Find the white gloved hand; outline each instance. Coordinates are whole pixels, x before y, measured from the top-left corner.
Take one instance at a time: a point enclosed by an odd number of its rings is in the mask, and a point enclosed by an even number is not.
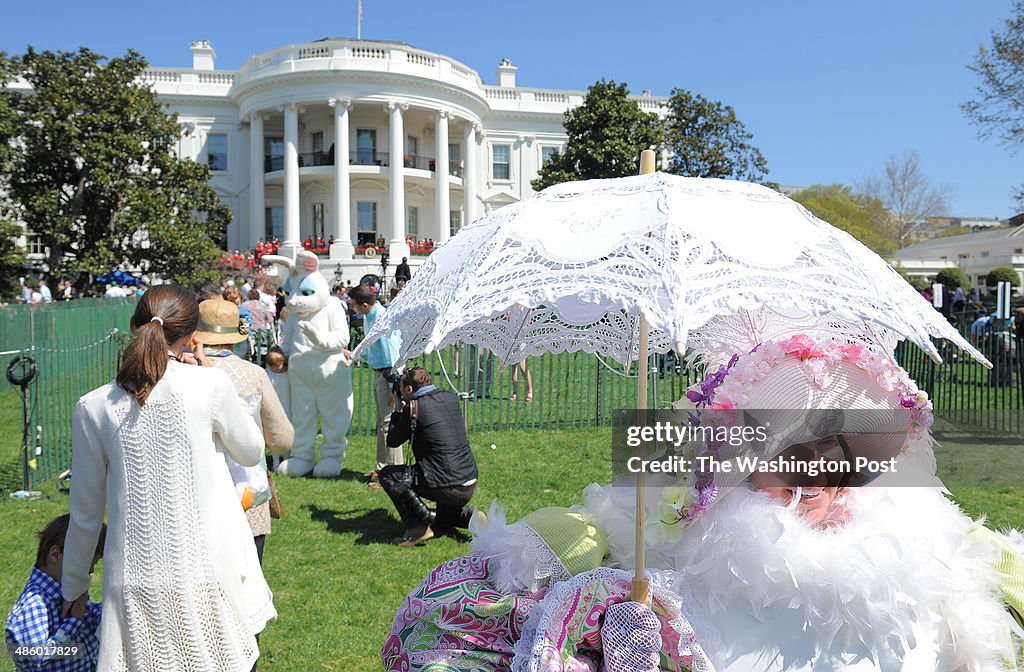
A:
[[[624,602],[608,607],[601,630],[604,661],[603,669],[607,672],[657,672],[659,668],[659,654],[662,643],[658,618],[647,605],[635,602]]]
[[[315,345],[319,346],[323,343],[323,339],[318,328],[310,322],[304,321],[298,324],[300,331]]]

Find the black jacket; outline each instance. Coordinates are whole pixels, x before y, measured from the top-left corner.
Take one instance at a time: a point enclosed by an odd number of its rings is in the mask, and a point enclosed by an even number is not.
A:
[[[409,281],[411,278],[411,269],[409,263],[399,263],[396,268],[395,275],[395,281],[402,280]]]
[[[391,414],[386,444],[391,447],[400,446],[411,437],[417,476],[426,487],[439,488],[462,485],[478,477],[477,465],[470,446],[457,396],[447,390],[433,390],[405,405],[402,411],[396,411]],[[413,434],[410,408],[416,406],[416,426]]]

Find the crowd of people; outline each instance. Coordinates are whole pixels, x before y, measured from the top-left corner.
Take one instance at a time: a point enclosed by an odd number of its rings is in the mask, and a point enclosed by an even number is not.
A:
[[[132,338],[114,381],[81,398],[74,412],[70,512],[41,531],[37,561],[22,596],[9,615],[4,633],[19,670],[174,669],[255,670],[259,633],[276,612],[261,570],[276,499],[272,472],[298,441],[302,418],[296,417],[295,348],[282,335],[309,315],[260,274],[252,280],[231,277],[193,292],[175,285],[158,285],[141,294],[131,321]],[[394,540],[399,547],[422,543],[439,531],[461,527],[484,515],[469,507],[478,474],[455,394],[437,389],[425,370],[399,366],[400,333],[382,340],[353,363],[347,335],[336,354],[351,364],[373,367],[378,445],[376,459],[366,471],[369,488],[386,491],[406,529]],[[341,313],[346,333],[349,313],[370,327],[385,309],[371,283],[336,285],[324,299]],[[105,578],[102,603],[88,602],[90,575],[102,555]],[[254,347],[250,335],[263,330],[275,335],[262,351]],[[159,512],[151,506],[151,492],[165,492]],[[402,446],[409,441],[414,460],[407,464]],[[83,655],[67,656],[70,643]]]
[[[137,280],[129,284],[113,280],[106,283],[99,283],[86,287],[83,291],[79,292],[70,280],[62,278],[58,280],[55,288],[51,289],[48,281],[45,277],[31,278],[20,277],[18,293],[16,297],[16,302],[21,304],[36,305],[51,303],[55,301],[68,301],[78,298],[93,298],[97,297],[112,298],[139,298],[146,292],[147,285]]]

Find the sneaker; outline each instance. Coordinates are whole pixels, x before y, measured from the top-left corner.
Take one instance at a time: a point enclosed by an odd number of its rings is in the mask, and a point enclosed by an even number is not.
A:
[[[410,547],[424,542],[434,537],[434,533],[430,526],[422,525],[415,528],[408,528],[403,536],[395,539],[394,543],[400,547]]]
[[[470,531],[475,533],[480,531],[487,525],[488,519],[487,515],[483,510],[474,508],[469,524]]]

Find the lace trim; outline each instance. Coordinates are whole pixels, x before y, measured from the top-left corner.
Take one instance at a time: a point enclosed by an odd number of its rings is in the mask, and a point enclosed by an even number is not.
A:
[[[525,591],[533,593],[553,582],[568,580],[572,576],[545,541],[527,525],[522,523],[506,524],[506,512],[495,502],[488,512],[488,523],[480,529],[473,530],[477,533],[471,544],[472,550],[481,552],[488,562],[491,581],[504,593]]]

